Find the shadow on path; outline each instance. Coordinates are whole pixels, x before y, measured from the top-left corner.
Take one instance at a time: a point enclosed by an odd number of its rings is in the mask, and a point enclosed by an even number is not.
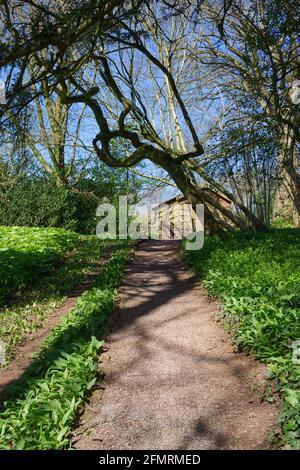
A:
[[[217,304],[209,301],[201,286],[195,284],[193,276],[186,272],[178,256],[178,241],[146,241],[139,245],[132,263],[127,270],[124,284],[120,292],[120,304],[118,310],[111,320],[111,332],[108,339],[108,353],[102,357],[104,378],[100,385],[105,389],[94,393],[74,437],[75,447],[81,449],[267,449],[266,434],[273,422],[277,407],[261,402],[248,383],[249,376],[262,370],[260,365],[244,355],[235,353],[224,332],[210,317],[218,309]]]

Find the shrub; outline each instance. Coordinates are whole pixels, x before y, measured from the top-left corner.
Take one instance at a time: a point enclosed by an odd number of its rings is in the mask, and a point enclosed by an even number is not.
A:
[[[100,199],[89,192],[72,191],[62,186],[58,186],[51,179],[43,178],[29,178],[23,176],[14,181],[0,186],[0,195],[1,199],[0,212],[0,225],[16,226],[45,227],[58,227],[83,233],[90,233],[95,231],[96,224],[95,219],[95,212]]]

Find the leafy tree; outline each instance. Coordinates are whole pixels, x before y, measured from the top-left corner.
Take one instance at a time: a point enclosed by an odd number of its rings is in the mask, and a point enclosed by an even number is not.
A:
[[[256,105],[256,115],[251,117],[258,122],[268,122],[270,135],[274,136],[278,143],[278,162],[279,174],[273,214],[274,218],[292,218],[296,224],[300,224],[300,186],[298,145],[300,141],[299,128],[300,124],[299,101],[296,97],[298,81],[300,77],[299,58],[300,39],[299,34],[299,9],[297,3],[292,0],[253,0],[249,2],[244,0],[223,0],[216,2],[206,1],[204,10],[207,29],[206,38],[202,41],[198,55],[200,61],[210,65],[211,73],[218,73],[220,86],[224,95],[249,96]]]
[[[13,109],[15,93],[27,72],[27,64],[46,51],[46,65],[41,68],[37,67],[29,84],[41,82],[47,77],[49,93],[53,93],[62,105],[68,107],[85,106],[92,114],[97,128],[92,142],[93,148],[100,161],[113,168],[122,168],[137,171],[137,167],[147,160],[162,169],[192,203],[203,202],[207,210],[224,230],[234,225],[244,230],[264,228],[266,218],[251,204],[246,204],[230,186],[221,182],[208,168],[206,149],[224,116],[220,114],[209,128],[203,124],[208,115],[207,106],[215,106],[219,78],[223,80],[222,90],[226,95],[227,104],[238,99],[248,96],[256,103],[256,122],[269,124],[269,134],[278,138],[278,164],[280,179],[289,190],[293,204],[293,215],[298,214],[299,175],[297,169],[296,143],[298,138],[298,117],[291,118],[291,111],[295,111],[288,94],[290,80],[296,76],[298,39],[292,2],[244,0],[221,1],[182,2],[179,9],[175,2],[159,1],[130,2],[100,1],[73,2],[67,6],[50,8],[50,17],[36,1],[26,10],[31,24],[36,13],[42,32],[48,31],[48,39],[43,39],[25,26],[24,35],[30,39],[25,47],[14,16],[9,16],[10,8],[4,10],[5,28],[4,43],[9,36],[17,38],[16,46],[9,47],[0,65],[8,65],[12,68],[8,79],[9,101],[7,108]],[[207,186],[223,193],[233,202],[232,208],[224,207],[207,191]],[[126,142],[124,151],[113,154],[114,141]],[[20,17],[24,12],[20,6],[13,12]],[[202,121],[196,113],[201,107],[204,108]],[[247,172],[245,152],[240,160]],[[217,76],[206,77],[212,70],[219,71]],[[60,44],[63,30],[66,39]]]

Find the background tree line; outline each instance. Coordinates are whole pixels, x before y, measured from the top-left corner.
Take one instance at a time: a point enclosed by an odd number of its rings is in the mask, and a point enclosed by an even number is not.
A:
[[[236,227],[245,230],[265,229],[274,220],[286,220],[296,225],[300,224],[299,127],[299,10],[293,0],[137,1],[116,1],[85,0],[68,2],[26,1],[19,3],[12,0],[2,2],[1,11],[0,65],[5,79],[7,100],[1,109],[2,172],[10,183],[16,174],[19,182],[34,178],[55,184],[57,195],[66,190],[72,202],[89,189],[98,199],[125,190],[137,193],[147,180],[155,186],[174,184],[192,203],[202,202],[221,230],[231,230]],[[211,194],[210,189],[221,192],[233,202],[230,209],[223,207]],[[8,197],[7,183],[1,182],[1,197]],[[89,211],[80,207],[80,214]]]

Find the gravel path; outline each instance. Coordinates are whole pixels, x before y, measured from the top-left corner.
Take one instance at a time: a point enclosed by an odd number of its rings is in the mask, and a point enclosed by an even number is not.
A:
[[[267,448],[266,437],[277,412],[277,406],[260,402],[257,392],[253,391],[254,378],[261,377],[263,370],[261,365],[243,354],[235,352],[221,326],[212,321],[212,313],[217,310],[217,304],[208,300],[201,286],[195,284],[191,275],[186,272],[179,258],[177,241],[148,241],[140,244],[126,275],[125,281],[120,293],[120,308],[112,320],[112,330],[108,338],[108,349],[101,359],[104,376],[99,389],[94,392],[74,436],[74,446],[79,449],[256,449]]]

